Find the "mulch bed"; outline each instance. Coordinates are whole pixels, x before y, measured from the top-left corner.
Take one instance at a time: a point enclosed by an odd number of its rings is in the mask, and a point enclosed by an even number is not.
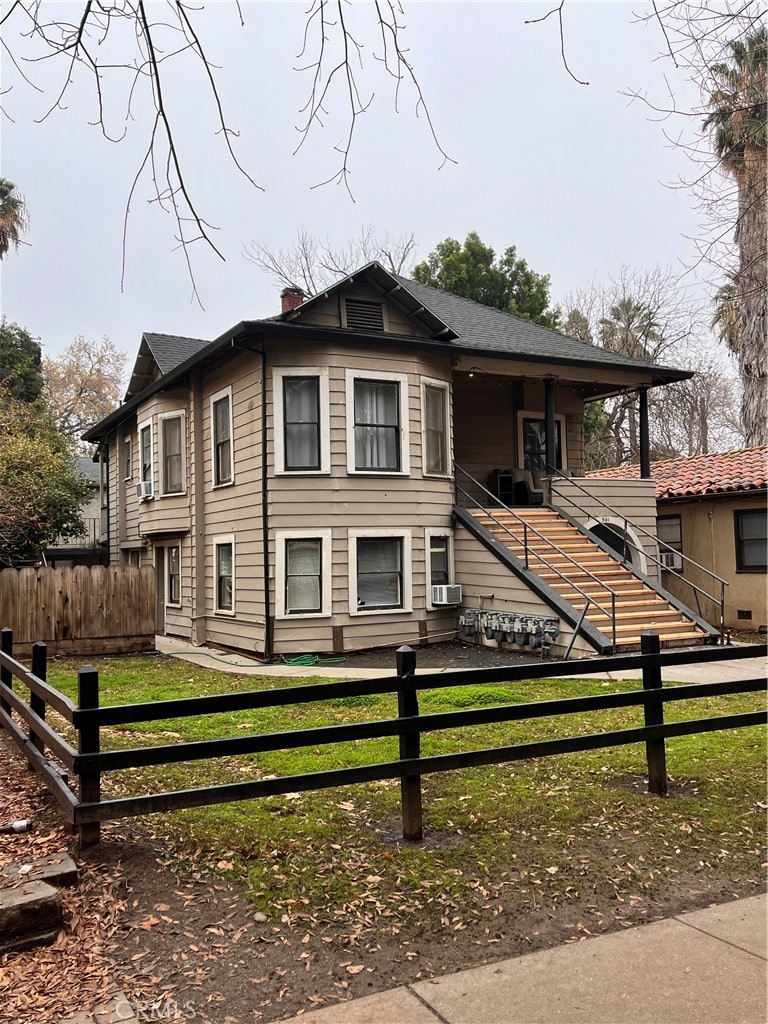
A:
[[[291,886],[290,864],[285,867],[285,895],[264,920],[243,889],[220,878],[232,865],[191,863],[143,828],[119,823],[103,827],[104,844],[77,857],[82,873],[78,890],[62,890],[67,923],[54,946],[0,957],[0,1021],[18,1024],[51,1024],[78,1010],[88,1009],[119,988],[149,1020],[193,1020],[215,1024],[250,1024],[274,1021],[355,997],[495,959],[509,957],[755,893],[759,880],[738,877],[724,865],[720,874],[677,876],[651,897],[631,882],[633,875],[627,868],[624,895],[612,900],[587,891],[576,900],[523,899],[513,870],[477,894],[482,913],[452,904],[444,894],[414,882],[410,907],[394,917],[371,875],[370,895],[338,915],[314,912]],[[0,822],[30,816],[36,824],[30,833],[0,837],[0,867],[71,847],[72,840],[57,822],[55,806],[18,755],[0,742]],[[437,901],[443,909],[442,926],[421,930],[418,907]],[[637,861],[630,844],[621,854],[629,861]],[[590,850],[587,840],[578,852],[588,862]]]

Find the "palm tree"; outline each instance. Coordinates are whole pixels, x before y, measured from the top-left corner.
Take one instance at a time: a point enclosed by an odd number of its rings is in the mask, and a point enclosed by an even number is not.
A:
[[[735,354],[739,353],[740,339],[739,307],[737,293],[736,274],[732,272],[728,274],[729,280],[718,289],[714,299],[715,310],[711,322],[712,329],[716,331],[720,342],[725,344],[730,351]]]
[[[754,446],[768,443],[768,394],[765,387],[768,374],[768,350],[765,285],[768,262],[766,251],[766,172],[768,168],[766,153],[766,118],[768,50],[768,32],[762,27],[745,38],[730,43],[730,62],[717,64],[710,68],[716,85],[710,96],[711,111],[703,124],[713,132],[714,149],[724,170],[735,179],[738,190],[738,216],[734,235],[739,257],[734,296],[738,314],[738,358],[743,387],[742,411],[747,445]]]
[[[5,257],[11,246],[18,248],[22,233],[27,229],[29,222],[28,213],[24,199],[13,183],[4,178],[0,178],[0,260]]]
[[[659,328],[658,319],[650,305],[629,294],[624,294],[598,323],[598,335],[601,346],[611,351],[646,361],[654,361],[664,340]],[[609,420],[615,438],[617,450],[622,450],[624,433],[628,435],[626,457],[631,461],[639,461],[640,456],[639,439],[639,401],[637,393],[632,392],[619,397],[613,402]]]

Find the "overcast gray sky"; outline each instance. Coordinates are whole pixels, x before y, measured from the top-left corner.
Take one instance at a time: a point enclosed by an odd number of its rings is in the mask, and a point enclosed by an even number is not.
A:
[[[448,234],[461,239],[472,229],[499,250],[513,243],[534,269],[551,274],[554,298],[617,272],[622,264],[645,268],[692,260],[697,221],[689,193],[665,185],[689,171],[684,153],[667,144],[660,125],[649,120],[647,109],[620,94],[629,87],[664,97],[664,74],[670,76],[680,103],[692,105],[699,99],[669,64],[656,60],[664,44],[657,26],[633,23],[644,5],[629,3],[569,3],[566,9],[567,57],[575,73],[591,83],[582,87],[569,78],[561,63],[556,19],[527,27],[524,20],[547,13],[549,3],[405,3],[405,38],[442,146],[458,163],[442,167],[423,117],[416,119],[414,92],[405,91],[395,114],[390,82],[370,54],[379,50],[372,4],[355,4],[350,14],[366,58],[361,80],[376,96],[357,127],[351,158],[353,202],[341,186],[310,187],[336,171],[346,108],[341,90],[332,94],[327,124],[293,157],[310,76],[295,71],[308,3],[244,3],[245,27],[240,27],[234,3],[209,3],[198,25],[215,64],[228,123],[239,132],[237,156],[266,191],[256,192],[234,169],[217,137],[209,94],[190,62],[166,63],[168,97],[190,186],[227,260],[222,262],[198,244],[192,254],[204,311],[190,301],[190,284],[180,252],[174,251],[172,220],[150,204],[151,182],[144,178],[129,213],[125,290],[120,290],[122,229],[126,200],[146,145],[149,105],[140,94],[124,142],[112,144],[92,124],[96,108],[92,87],[83,75],[68,95],[66,107],[39,124],[66,72],[63,59],[33,66],[32,74],[45,96],[26,86],[4,55],[2,65],[3,105],[15,121],[2,120],[2,173],[25,193],[32,219],[27,244],[2,263],[2,312],[41,338],[46,352],[56,355],[79,334],[110,337],[133,358],[143,329],[213,338],[240,320],[278,312],[278,287],[242,257],[242,246],[253,239],[275,248],[288,246],[300,226],[342,244],[370,223],[381,233],[416,233],[421,257]],[[123,132],[125,117],[116,103],[108,120],[115,135]],[[82,5],[59,3],[55,14],[76,16]]]

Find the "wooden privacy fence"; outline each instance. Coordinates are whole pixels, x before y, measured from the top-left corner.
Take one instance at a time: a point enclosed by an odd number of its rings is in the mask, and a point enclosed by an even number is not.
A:
[[[0,620],[13,630],[17,653],[28,658],[35,641],[47,643],[49,654],[87,655],[105,653],[124,653],[149,649],[153,646],[155,630],[155,594],[154,569],[122,566],[76,566],[64,568],[43,568],[3,569],[0,573]]]
[[[708,663],[766,655],[764,645],[660,652],[658,634],[644,633],[641,653],[581,661],[578,668],[591,672],[642,670],[642,690],[421,715],[418,704],[418,691],[462,685],[508,682],[572,674],[573,664],[531,664],[456,672],[415,674],[416,652],[405,646],[398,651],[396,676],[100,707],[98,673],[89,666],[79,672],[77,705],[46,683],[46,645],[34,644],[31,672],[13,658],[12,632],[4,628],[0,637],[0,722],[63,806],[67,819],[79,829],[81,847],[98,842],[100,821],[212,804],[400,777],[401,783],[404,839],[419,840],[422,836],[421,776],[429,773],[644,742],[651,793],[664,795],[667,788],[665,738],[767,723],[768,714],[765,710],[669,723],[664,723],[664,703],[766,690],[767,677],[663,687],[660,668],[695,663]],[[101,775],[110,771],[383,737],[399,737],[399,759],[389,762],[169,792],[104,799],[101,792]],[[387,693],[398,695],[398,718],[155,746],[100,751],[100,731],[103,727]],[[645,723],[637,727],[442,755],[420,756],[420,735],[425,732],[621,708],[642,706]],[[77,750],[46,722],[46,706],[54,709],[75,728]],[[69,787],[61,769],[45,758],[45,747],[80,781],[78,797]],[[12,688],[15,677],[31,691],[28,705]]]

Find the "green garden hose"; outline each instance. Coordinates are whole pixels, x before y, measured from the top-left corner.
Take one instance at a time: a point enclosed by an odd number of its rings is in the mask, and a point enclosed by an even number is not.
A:
[[[347,660],[343,657],[320,658],[316,655],[305,654],[298,656],[284,659],[284,665],[291,667],[311,667],[317,665],[335,665],[342,664]]]

